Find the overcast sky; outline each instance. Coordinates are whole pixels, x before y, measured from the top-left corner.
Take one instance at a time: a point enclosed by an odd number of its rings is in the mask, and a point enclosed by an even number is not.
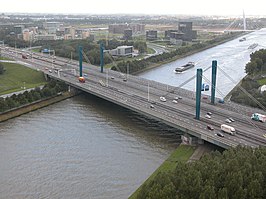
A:
[[[173,14],[180,15],[178,14],[197,15],[235,15],[240,16],[245,11],[246,15],[266,15],[266,0],[92,0],[21,0],[0,0],[0,12],[9,12],[32,13],[70,13],[93,14],[122,14],[120,13],[129,14]]]

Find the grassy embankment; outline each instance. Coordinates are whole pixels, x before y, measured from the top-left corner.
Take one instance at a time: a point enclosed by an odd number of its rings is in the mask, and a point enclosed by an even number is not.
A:
[[[25,89],[23,87],[29,88],[33,88],[42,85],[44,85],[46,81],[45,80],[43,73],[41,72],[36,71],[21,65],[13,63],[2,63],[4,66],[5,70],[4,74],[0,75],[0,95],[1,95],[18,91]]]
[[[137,199],[137,196],[143,185],[148,183],[152,181],[159,172],[169,172],[174,171],[178,162],[187,162],[193,153],[195,151],[196,147],[185,145],[180,145],[170,156],[152,175],[128,198],[131,199]]]
[[[266,85],[266,78],[258,80],[258,83],[261,85]]]

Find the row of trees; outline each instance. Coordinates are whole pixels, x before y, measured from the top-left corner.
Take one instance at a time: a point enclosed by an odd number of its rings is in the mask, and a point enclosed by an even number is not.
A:
[[[263,79],[263,75],[261,74],[266,74],[266,52],[265,48],[255,52],[250,55],[250,62],[247,63],[245,69],[248,76],[243,79],[241,83],[241,87],[243,88],[258,101],[261,105],[266,106],[266,92],[261,93],[260,89],[259,89],[261,85],[258,82],[259,79]],[[239,88],[236,88],[232,93],[231,100],[235,102],[253,107],[262,108],[258,104]]]
[[[260,199],[266,198],[266,147],[253,149],[251,148],[238,147],[236,148],[232,148],[222,153],[214,152],[205,156],[200,160],[194,163],[184,163],[180,162],[173,173],[161,173],[156,176],[154,180],[149,183],[142,188],[137,197],[139,199],[156,199],[160,198],[171,199],[212,199],[216,198],[221,199],[249,199],[253,198]]]
[[[251,60],[246,65],[245,70],[248,75],[251,75],[256,74],[260,72],[266,72],[266,49],[261,49],[257,51],[256,51],[250,55]]]
[[[266,107],[266,92],[261,92],[259,88],[260,88],[260,84],[256,81],[258,80],[252,79],[252,78],[248,76],[249,77],[244,78],[241,83],[241,87],[243,88],[251,95],[261,104],[265,107]],[[245,93],[239,88],[238,88],[233,91],[231,96],[231,100],[237,103],[250,106],[252,107],[263,108],[259,106],[257,102],[256,102],[252,99]]]
[[[0,98],[0,112],[3,112],[17,107],[31,103],[36,101],[42,99],[56,95],[60,92],[66,91],[68,88],[66,84],[65,83],[53,80],[51,80],[41,89],[38,87],[33,90],[29,91],[30,92],[26,91],[25,92],[17,95],[15,94],[9,97],[5,98]]]

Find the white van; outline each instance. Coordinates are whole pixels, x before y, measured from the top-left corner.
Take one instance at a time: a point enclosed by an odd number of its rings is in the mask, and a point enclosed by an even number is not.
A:
[[[236,129],[228,125],[224,124],[223,125],[222,123],[221,128],[222,131],[231,135],[235,135],[236,131],[234,130]]]

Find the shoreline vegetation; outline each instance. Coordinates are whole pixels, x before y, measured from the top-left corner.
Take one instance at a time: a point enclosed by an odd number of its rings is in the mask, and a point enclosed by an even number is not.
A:
[[[75,93],[69,92],[65,92],[61,94],[56,96],[53,96],[43,99],[27,104],[10,110],[0,113],[0,123],[8,120],[19,116],[25,114],[39,109],[50,105],[64,100],[68,98],[70,98],[76,95]]]
[[[142,188],[143,187],[153,181],[158,174],[160,173],[169,172],[173,172],[179,162],[187,162],[194,152],[195,151],[197,147],[193,146],[185,145],[182,145],[182,144],[178,146],[176,150],[174,150],[168,158],[152,173],[150,177],[146,180],[142,184],[129,198],[130,199],[137,199],[138,197],[138,195]]]

